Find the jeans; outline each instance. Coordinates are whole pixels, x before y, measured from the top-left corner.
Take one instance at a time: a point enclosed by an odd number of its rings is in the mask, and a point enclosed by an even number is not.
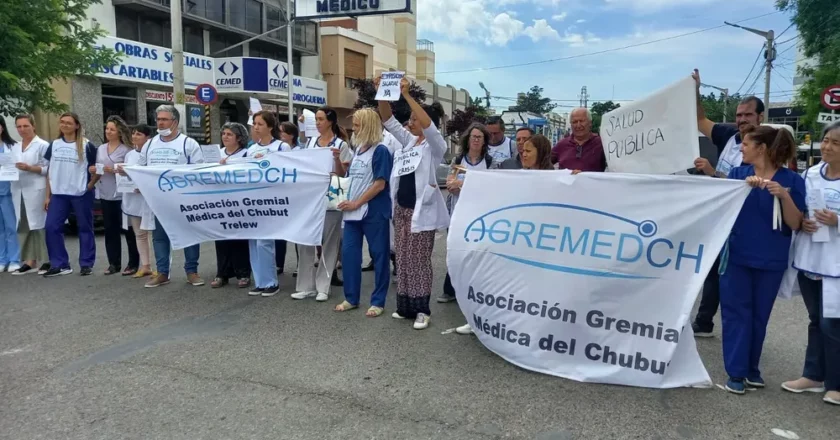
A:
[[[123,216],[121,204],[120,200],[111,201],[107,200],[101,200],[103,219],[105,230],[105,244],[108,261],[110,266],[120,268],[122,253],[121,243],[123,232],[122,224]],[[139,254],[134,230],[131,228],[125,230],[125,238],[128,251],[128,268],[138,268],[139,264]]]
[[[0,269],[10,264],[20,264],[20,254],[21,250],[17,234],[17,221],[12,196],[10,195],[0,196]]]
[[[256,288],[265,288],[278,286],[278,281],[275,263],[275,240],[248,240],[250,259],[250,263],[253,273]]]
[[[170,273],[171,263],[171,244],[168,235],[157,218],[155,218],[155,229],[153,232],[153,245],[156,259],[157,273],[168,277]],[[184,248],[185,263],[184,267],[186,274],[197,273],[198,269],[198,262],[200,254],[200,245],[198,244]]]
[[[712,332],[714,326],[713,320],[720,303],[720,278],[719,271],[720,257],[718,257],[713,265],[704,282],[700,304],[694,322],[702,331]]]
[[[93,211],[94,191],[89,191],[82,196],[72,196],[55,194],[51,196],[47,214],[45,227],[47,248],[52,268],[64,269],[70,268],[69,257],[66,250],[64,236],[65,221],[69,218],[70,210],[74,211],[76,218],[80,247],[79,263],[81,267],[92,267],[95,262],[96,248],[93,227]]]
[[[798,280],[803,299],[809,316],[808,335],[808,341],[803,372],[803,377],[819,382],[824,382],[826,391],[840,391],[840,318],[826,318],[822,316],[822,281],[809,279],[801,271],[798,275]]]
[[[362,243],[363,236],[367,240],[374,267],[375,282],[370,304],[372,306],[384,308],[390,281],[390,272],[389,259],[390,255],[389,220],[382,215],[370,215],[359,221],[349,221],[344,223],[344,229],[342,247],[342,262],[344,278],[344,291],[347,302],[354,305],[359,305],[361,295]]]

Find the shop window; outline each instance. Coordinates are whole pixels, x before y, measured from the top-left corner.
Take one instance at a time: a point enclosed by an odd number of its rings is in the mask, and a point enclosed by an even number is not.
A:
[[[345,49],[344,58],[344,66],[345,86],[349,88],[351,83],[346,80],[361,80],[367,78],[366,68],[367,56],[357,52]]]
[[[184,26],[184,51],[186,52],[203,55],[204,53],[204,33],[202,29],[198,27]]]
[[[285,13],[280,9],[272,6],[266,5],[266,20],[267,30],[276,29],[285,23],[286,21]],[[286,38],[286,31],[285,28],[272,32],[268,35],[269,37],[280,41],[285,42]]]
[[[137,88],[114,86],[102,84],[103,122],[103,128],[105,121],[110,116],[118,116],[125,120],[127,124],[133,125],[138,123],[137,106]],[[104,130],[103,132],[103,140],[104,138]]]
[[[243,46],[241,45],[233,48],[222,53],[215,53],[241,41],[239,39],[231,37],[227,37],[221,34],[211,34],[210,45],[210,51],[213,57],[234,57],[243,55]]]
[[[136,13],[125,10],[121,8],[115,8],[116,28],[116,37],[135,41],[140,41],[139,23]]]

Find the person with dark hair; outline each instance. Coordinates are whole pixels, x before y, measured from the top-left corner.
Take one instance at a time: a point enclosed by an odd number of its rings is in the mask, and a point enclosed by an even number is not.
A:
[[[507,159],[500,165],[499,169],[522,169],[521,156],[526,142],[534,135],[534,131],[528,127],[521,127],[517,129],[515,137],[518,155],[514,158]]]
[[[288,121],[285,121],[280,124],[280,139],[287,144],[292,148],[292,150],[300,149],[301,145],[300,144],[299,135],[300,135],[298,127],[294,124]]]
[[[105,231],[105,245],[109,266],[104,275],[110,275],[120,272],[122,254],[121,241],[123,233],[123,226],[122,217],[123,213],[122,204],[123,194],[117,191],[116,176],[117,172],[116,165],[125,163],[125,157],[131,150],[132,141],[130,130],[124,120],[118,116],[109,116],[106,123],[105,135],[107,142],[99,147],[97,151],[97,165],[90,167],[89,171],[93,177],[93,181],[98,185],[98,195],[102,208]],[[136,245],[136,239],[133,230],[129,228],[125,232],[125,238],[128,249],[128,264],[122,272],[122,276],[131,276],[137,272],[139,264],[139,255]],[[102,174],[98,173],[97,166],[101,166]]]
[[[737,107],[734,126],[726,124],[714,123],[706,117],[700,93],[701,82],[698,69],[692,75],[696,82],[697,92],[697,102],[698,130],[718,148],[718,160],[716,168],[711,167],[708,159],[700,157],[695,160],[695,166],[697,170],[709,176],[716,177],[726,177],[730,169],[741,166],[742,162],[741,143],[747,129],[752,126],[760,126],[764,117],[764,104],[758,97],[750,96],[743,99]],[[698,312],[692,325],[693,332],[696,337],[711,337],[714,326],[713,320],[719,305],[720,297],[718,268],[720,263],[719,256],[705,280]]]
[[[35,134],[34,118],[30,115],[21,115],[15,118],[16,128],[22,140],[14,146],[15,153],[20,155],[16,167],[19,171],[19,180],[11,183],[11,189],[17,215],[17,230],[21,247],[21,258],[24,264],[12,275],[22,275],[36,272],[42,275],[50,268],[45,235],[45,227],[46,213],[43,208],[45,199],[48,164],[44,156],[50,144]],[[41,263],[40,269],[37,263]]]
[[[505,160],[514,159],[519,155],[514,141],[505,136],[505,124],[501,117],[497,116],[490,116],[486,123],[486,128],[491,137],[488,141],[489,153],[493,160],[494,167],[498,168]]]
[[[395,245],[397,264],[397,311],[391,316],[396,319],[414,319],[413,327],[418,330],[428,328],[431,314],[429,307],[433,278],[432,255],[436,230],[449,226],[449,216],[444,199],[436,180],[436,168],[442,161],[448,146],[438,128],[444,112],[439,102],[424,106],[418,103],[409,93],[409,81],[403,77],[400,84],[401,93],[412,110],[407,130],[393,117],[390,102],[379,100],[379,112],[387,130],[404,146],[395,153],[393,170],[390,181],[395,233]],[[378,89],[381,78],[377,77],[374,83]]]
[[[792,232],[800,229],[805,208],[805,182],[799,174],[783,166],[795,156],[797,147],[792,135],[785,129],[778,129],[766,126],[750,126],[743,130],[744,136],[742,144],[743,160],[747,165],[733,168],[728,171],[728,179],[745,180],[752,188],[732,228],[729,239],[721,255],[720,272],[720,292],[723,356],[726,371],[729,377],[724,389],[735,394],[744,394],[747,385],[758,388],[766,386],[759,370],[759,364],[768,321],[785,272],[789,265],[789,254]],[[776,204],[780,207],[781,219],[776,218],[777,213]]]
[[[139,257],[139,266],[133,278],[144,278],[148,276],[156,277],[157,275],[151,270],[150,233],[155,227],[155,218],[143,195],[136,189],[132,192],[123,193],[121,208],[128,221],[128,225],[134,233],[136,247]],[[131,127],[131,141],[133,148],[125,155],[124,166],[134,166],[139,162],[142,150],[148,143],[153,133],[152,127],[141,124]],[[127,176],[122,167],[118,167],[117,172],[122,176]]]
[[[44,277],[67,275],[73,273],[66,249],[64,235],[65,222],[69,219],[70,208],[74,211],[77,223],[80,246],[79,252],[80,276],[91,276],[96,254],[96,247],[93,226],[94,180],[88,168],[95,165],[97,152],[95,146],[86,139],[78,115],[68,112],[59,116],[59,129],[61,136],[52,142],[43,157],[48,163],[48,177],[44,207],[47,212],[46,223],[46,239],[51,268],[45,273]]]
[[[491,136],[484,125],[479,123],[472,123],[460,138],[460,151],[453,162],[453,172],[447,179],[447,205],[451,217],[457,204],[466,173],[471,170],[487,170],[493,168],[493,159],[489,153],[489,141]],[[447,303],[456,301],[456,294],[448,270],[444,282],[443,292],[436,300],[440,303]]]
[[[840,301],[840,266],[837,261],[840,254],[840,234],[838,230],[838,214],[840,210],[840,201],[836,196],[840,191],[840,121],[825,128],[820,147],[822,162],[806,170],[804,177],[808,199],[819,197],[824,199],[807,210],[814,215],[803,220],[802,229],[803,233],[797,234],[794,247],[793,267],[799,270],[798,282],[809,318],[808,331],[808,340],[802,377],[782,384],[784,390],[795,393],[824,393],[823,402],[840,406],[840,318],[828,316],[824,311],[823,304],[829,302],[836,304]],[[828,229],[827,241],[815,241],[812,236],[822,229]]]
[[[21,268],[20,261],[20,248],[17,236],[17,220],[10,181],[0,181],[0,272],[4,272],[8,271],[13,273]],[[9,134],[4,117],[0,117],[0,154],[13,158],[16,154],[14,147],[16,143]]]
[[[551,154],[551,143],[545,136],[538,134],[527,141],[523,147],[522,164],[522,169],[543,170],[548,170],[553,169],[550,158]]]

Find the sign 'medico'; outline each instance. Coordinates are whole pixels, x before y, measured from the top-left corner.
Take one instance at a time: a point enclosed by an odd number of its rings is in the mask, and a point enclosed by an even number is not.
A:
[[[296,19],[317,19],[350,16],[355,17],[369,15],[376,15],[400,13],[411,13],[411,0],[297,0],[295,3],[295,13]]]

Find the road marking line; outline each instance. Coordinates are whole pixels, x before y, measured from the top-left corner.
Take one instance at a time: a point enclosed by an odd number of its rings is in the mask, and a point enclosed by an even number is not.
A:
[[[29,351],[28,349],[24,348],[16,348],[14,349],[8,350],[1,352],[0,351],[0,356],[4,356],[17,354],[23,352]]]

